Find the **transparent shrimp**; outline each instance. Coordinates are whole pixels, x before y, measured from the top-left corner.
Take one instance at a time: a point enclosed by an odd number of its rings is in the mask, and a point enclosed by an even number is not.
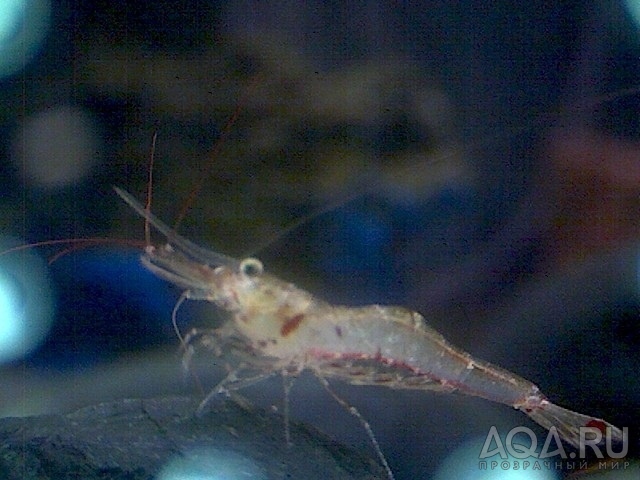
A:
[[[307,369],[313,371],[333,396],[326,379],[337,378],[352,384],[384,386],[395,389],[427,390],[476,396],[516,408],[546,429],[555,428],[559,436],[570,445],[578,448],[583,427],[597,428],[614,442],[623,441],[623,431],[604,420],[568,410],[549,401],[533,383],[499,367],[475,358],[451,344],[441,335],[427,325],[422,315],[401,307],[374,305],[353,308],[332,305],[293,285],[264,272],[262,263],[253,257],[239,260],[202,248],[178,235],[147,210],[128,193],[116,187],[116,192],[136,211],[167,237],[168,243],[162,247],[147,246],[141,259],[144,265],[160,277],[185,289],[184,298],[209,301],[232,314],[226,324],[220,329],[217,340],[224,344],[233,343],[237,351],[242,352],[242,369],[235,370],[214,393],[227,389],[238,389],[279,372],[292,374]],[[376,448],[391,478],[391,472],[376,444]],[[351,412],[368,425],[352,407]]]

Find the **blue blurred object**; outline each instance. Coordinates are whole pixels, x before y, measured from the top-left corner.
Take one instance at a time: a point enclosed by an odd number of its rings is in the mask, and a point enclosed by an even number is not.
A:
[[[51,336],[29,359],[30,364],[49,368],[60,369],[86,367],[106,360],[122,353],[136,351],[173,340],[170,319],[170,314],[176,298],[166,283],[158,279],[141,266],[138,251],[134,249],[93,248],[75,252],[58,259],[51,267],[51,275],[58,288],[58,308]]]
[[[472,186],[450,185],[424,199],[417,199],[413,202],[394,202],[392,198],[368,196],[352,201],[314,223],[315,241],[321,254],[320,263],[324,275],[332,281],[332,301],[366,303],[403,303],[407,295],[407,282],[417,264],[423,269],[434,269],[448,265],[452,260],[469,253],[471,245],[470,239],[478,226],[471,221],[478,199]]]

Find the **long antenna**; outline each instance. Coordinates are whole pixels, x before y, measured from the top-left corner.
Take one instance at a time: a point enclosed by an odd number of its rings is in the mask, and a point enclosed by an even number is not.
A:
[[[243,110],[250,93],[262,78],[262,74],[256,74],[247,87],[244,93],[238,102],[232,114],[227,121],[209,156],[212,160],[207,163],[207,167],[203,175],[200,176],[200,179],[192,189],[183,204],[182,208],[175,221],[173,227],[176,232],[192,205],[196,197],[203,187],[205,183],[210,177],[214,164],[213,160],[217,157],[223,145],[230,134],[234,126]]]
[[[150,232],[150,222],[149,220],[151,211],[153,184],[153,176],[155,151],[158,133],[157,127],[153,135],[151,149],[148,172],[147,191],[146,197],[145,212],[146,212],[144,225],[145,239],[146,245],[151,245]]]

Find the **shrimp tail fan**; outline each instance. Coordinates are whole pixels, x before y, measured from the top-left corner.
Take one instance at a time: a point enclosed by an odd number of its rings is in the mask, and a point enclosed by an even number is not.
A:
[[[608,436],[612,445],[622,442],[625,439],[621,430],[613,425],[601,419],[582,414],[566,409],[548,401],[544,400],[534,409],[522,409],[531,419],[543,427],[548,430],[555,428],[560,438],[574,447],[579,448],[581,443],[590,442],[594,442],[599,433],[600,437],[598,444],[603,443]]]

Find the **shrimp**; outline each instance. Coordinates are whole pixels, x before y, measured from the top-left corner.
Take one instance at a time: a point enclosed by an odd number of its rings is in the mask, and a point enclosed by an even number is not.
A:
[[[232,345],[241,356],[242,366],[230,374],[213,393],[239,389],[279,372],[289,376],[309,368],[328,389],[327,378],[336,378],[355,385],[373,385],[399,389],[416,389],[476,396],[520,410],[545,429],[555,428],[561,439],[578,448],[582,427],[593,427],[607,434],[613,443],[623,441],[623,431],[604,420],[575,412],[554,404],[531,382],[500,367],[478,359],[449,343],[442,335],[427,325],[422,315],[402,307],[373,305],[352,308],[332,305],[293,285],[264,272],[262,263],[256,258],[237,259],[205,249],[180,236],[146,209],[127,192],[114,187],[120,197],[168,239],[168,243],[161,247],[147,246],[141,258],[145,267],[160,277],[184,289],[182,298],[208,301],[231,313],[229,320],[216,332],[219,345]],[[392,473],[375,444],[390,478]],[[259,372],[251,377],[248,371]],[[350,412],[361,418],[352,408]]]

